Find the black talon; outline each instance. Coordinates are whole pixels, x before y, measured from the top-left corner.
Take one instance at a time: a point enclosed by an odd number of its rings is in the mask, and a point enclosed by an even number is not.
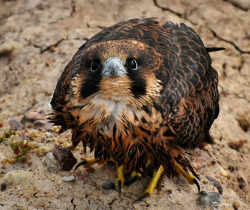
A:
[[[118,180],[118,186],[119,198],[121,195],[121,186],[122,184],[120,180]]]
[[[200,187],[199,183],[197,179],[193,179],[194,184],[197,186],[198,190],[198,195],[200,192]]]
[[[145,193],[144,195],[138,198],[135,202],[137,202],[141,201],[146,198],[150,196],[150,193]]]
[[[74,170],[74,171],[78,170],[76,169],[83,165],[87,164],[87,160],[84,160],[82,161],[76,165],[75,169]]]
[[[139,176],[137,175],[132,178],[128,180],[126,180],[124,184],[127,186],[133,183],[138,180]]]

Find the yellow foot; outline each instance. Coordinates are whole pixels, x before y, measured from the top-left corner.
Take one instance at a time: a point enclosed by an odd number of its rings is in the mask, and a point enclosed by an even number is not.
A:
[[[153,193],[153,191],[157,184],[164,170],[163,166],[161,165],[158,170],[153,172],[153,175],[151,180],[146,189],[146,190],[142,196],[138,199],[135,201],[140,201],[147,197],[151,196]]]
[[[117,176],[118,174],[117,180],[117,184],[118,188],[119,196],[121,195],[121,189],[124,185],[125,180],[124,175],[124,166],[122,165],[123,166],[119,166],[117,170]]]
[[[76,172],[77,168],[78,168],[83,165],[84,167],[88,167],[94,165],[92,164],[103,162],[99,159],[91,158],[87,159],[84,159],[79,163],[76,165],[75,170]]]
[[[186,172],[179,164],[175,162],[175,169],[178,174],[182,174],[189,183],[189,184],[193,184],[191,185],[195,184],[196,185],[198,189],[198,193],[200,193],[200,186],[198,181],[193,175]]]

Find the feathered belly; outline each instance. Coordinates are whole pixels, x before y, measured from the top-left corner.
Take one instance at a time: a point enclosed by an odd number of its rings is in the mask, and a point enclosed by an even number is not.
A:
[[[83,144],[89,146],[95,153],[96,158],[111,158],[115,160],[118,165],[124,165],[127,171],[134,170],[138,170],[143,167],[150,158],[150,154],[148,146],[150,146],[150,142],[153,134],[156,133],[159,128],[161,121],[161,117],[159,113],[157,113],[154,107],[149,107],[150,111],[148,114],[143,108],[136,107],[136,104],[132,104],[126,101],[117,101],[105,99],[99,97],[95,97],[77,113],[79,117],[79,129],[88,136],[92,136],[83,139]]]

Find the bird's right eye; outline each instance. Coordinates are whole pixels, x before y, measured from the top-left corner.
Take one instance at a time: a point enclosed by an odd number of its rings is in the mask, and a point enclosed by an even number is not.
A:
[[[100,66],[100,62],[96,60],[95,60],[91,62],[90,69],[92,72],[95,72],[99,70],[101,65]]]

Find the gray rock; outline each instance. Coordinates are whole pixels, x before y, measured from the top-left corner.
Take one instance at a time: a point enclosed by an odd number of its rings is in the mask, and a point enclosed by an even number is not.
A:
[[[106,182],[102,184],[102,188],[106,190],[111,190],[116,189],[115,183],[111,182]]]
[[[16,171],[11,171],[6,174],[3,178],[4,182],[8,185],[17,185],[21,184],[26,185],[33,185],[34,183],[34,176],[32,172],[21,170],[14,170]]]
[[[209,192],[201,191],[199,196],[198,201],[201,205],[206,206],[217,207],[222,201],[222,197],[220,193],[216,192]]]
[[[49,132],[46,132],[44,135],[44,140],[45,140],[51,137],[53,135]]]
[[[45,125],[45,129],[47,130],[51,130],[52,126],[53,128],[54,123],[48,123],[48,121]]]
[[[72,176],[64,176],[62,179],[62,181],[66,182],[70,182],[75,180],[75,176],[71,175]]]
[[[23,121],[23,116],[12,116],[8,118],[8,122],[10,126],[10,129],[13,130],[23,129],[24,127],[22,123]]]
[[[34,121],[35,128],[36,127],[44,127],[46,125],[46,121],[44,120],[38,120]]]
[[[61,168],[58,161],[57,161],[52,152],[51,152],[47,153],[47,154],[42,161],[43,163],[47,165],[47,171],[51,172],[56,173],[60,170],[61,170]]]

